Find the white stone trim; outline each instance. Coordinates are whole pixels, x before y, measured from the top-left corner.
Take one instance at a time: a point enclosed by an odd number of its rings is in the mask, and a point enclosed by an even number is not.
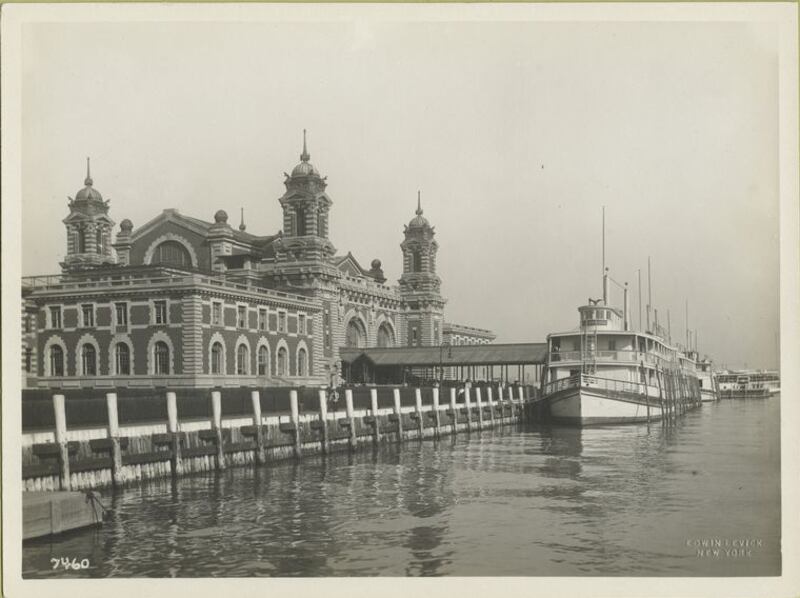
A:
[[[256,345],[255,360],[255,376],[268,378],[272,377],[273,370],[271,361],[273,353],[271,349],[267,338],[262,335],[258,340]],[[258,374],[258,353],[261,347],[266,347],[267,353],[266,374]]]
[[[134,346],[128,334],[118,333],[113,336],[110,340],[108,351],[109,363],[108,371],[109,375],[135,375],[135,359]],[[116,345],[119,343],[123,343],[127,345],[129,350],[130,370],[128,374],[122,374],[116,371]]]
[[[289,350],[288,343],[282,338],[276,343],[275,354],[275,367],[273,371],[275,372],[275,376],[287,377],[291,375],[291,353]],[[278,363],[278,355],[281,348],[285,349],[287,361],[286,366],[286,372],[282,374],[279,372]]]
[[[172,233],[165,233],[157,238],[148,246],[143,259],[144,264],[149,265],[151,262],[155,249],[162,243],[168,241],[174,241],[179,243],[186,249],[190,256],[192,268],[198,268],[198,259],[195,251],[191,244],[182,236]]]
[[[310,368],[309,366],[311,361],[310,356],[310,352],[304,340],[300,340],[297,345],[295,353],[295,369],[294,376],[300,376],[299,369],[300,360],[299,358],[301,349],[305,350],[306,354],[306,358],[305,363],[306,367],[306,371],[303,377],[308,377],[310,374]]]
[[[161,341],[165,342],[169,349],[169,374],[159,374],[159,376],[164,375],[173,375],[177,373],[175,370],[175,353],[172,341],[168,335],[164,332],[159,330],[155,332],[149,339],[147,349],[147,373],[151,376],[155,376],[155,366],[154,349],[156,342]]]
[[[69,355],[66,343],[62,337],[58,335],[53,335],[46,342],[43,349],[43,372],[45,377],[53,377],[53,373],[50,370],[50,350],[52,346],[60,346],[63,353],[63,364],[64,376],[68,376],[68,369]]]
[[[234,360],[234,373],[237,375],[249,375],[253,370],[253,353],[248,339],[244,334],[240,334],[235,343]],[[238,355],[239,347],[243,345],[246,346],[248,352],[247,359],[247,368],[245,372],[239,373],[238,370]]]
[[[87,333],[81,336],[77,342],[75,356],[75,369],[76,375],[80,377],[85,376],[101,376],[100,365],[100,351],[99,344],[95,337],[91,334]],[[95,351],[95,374],[85,374],[83,370],[82,354],[84,345],[92,345]]]
[[[213,375],[227,375],[227,349],[224,337],[220,332],[215,332],[210,338],[207,349],[208,362],[207,373]],[[212,347],[218,341],[222,347],[222,371],[217,373],[212,372]]]

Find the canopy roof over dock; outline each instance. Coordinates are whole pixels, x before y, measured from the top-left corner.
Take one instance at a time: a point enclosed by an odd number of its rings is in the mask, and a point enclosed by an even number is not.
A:
[[[514,344],[445,345],[428,347],[356,348],[340,348],[341,361],[351,364],[362,359],[377,367],[394,366],[414,367],[467,366],[537,365],[545,363],[547,352],[547,343],[520,343]]]

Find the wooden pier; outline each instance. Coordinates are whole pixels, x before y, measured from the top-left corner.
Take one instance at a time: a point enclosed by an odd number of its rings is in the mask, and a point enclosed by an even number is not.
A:
[[[59,491],[55,492],[41,491],[22,492],[23,504],[23,540],[37,538],[57,534],[68,531],[102,524],[104,508],[97,497],[87,493]]]

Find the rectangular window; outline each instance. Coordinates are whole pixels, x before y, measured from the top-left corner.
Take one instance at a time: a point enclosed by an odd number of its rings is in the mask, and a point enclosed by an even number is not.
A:
[[[609,350],[614,351],[616,350],[616,340],[614,339],[609,339],[608,344],[608,346]]]
[[[26,373],[30,373],[32,368],[32,348],[25,348],[25,369]]]
[[[24,318],[24,332],[29,333],[31,329],[31,318],[29,315],[25,315]]]
[[[213,302],[212,305],[212,322],[211,320],[212,325],[218,326],[222,325],[222,302]]]
[[[61,328],[61,306],[56,307],[50,307],[50,328]]]
[[[247,328],[246,315],[247,308],[244,306],[237,306],[237,324],[238,328]]]
[[[116,303],[115,306],[116,326],[128,326],[128,316],[127,303]]]
[[[285,312],[279,312],[278,317],[278,332],[285,333],[286,331],[286,319],[287,317]]]
[[[418,333],[416,328],[412,328],[412,346],[416,346],[418,342]]]
[[[305,335],[306,333],[306,316],[303,314],[299,314],[298,317],[298,334],[302,334]]]
[[[263,331],[267,329],[267,309],[259,309],[258,314],[258,329]]]
[[[154,324],[168,324],[167,309],[167,302],[164,300],[160,300],[158,301],[154,301]]]
[[[90,304],[82,305],[82,327],[94,327],[94,306]]]

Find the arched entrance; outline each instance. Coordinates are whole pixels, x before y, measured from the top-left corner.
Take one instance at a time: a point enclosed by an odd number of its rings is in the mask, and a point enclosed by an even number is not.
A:
[[[362,322],[356,317],[352,317],[347,325],[345,336],[345,346],[349,348],[362,348],[366,346],[367,336],[366,331]]]
[[[377,347],[391,347],[395,346],[395,339],[394,332],[390,325],[386,322],[384,322],[378,327],[377,338]]]

